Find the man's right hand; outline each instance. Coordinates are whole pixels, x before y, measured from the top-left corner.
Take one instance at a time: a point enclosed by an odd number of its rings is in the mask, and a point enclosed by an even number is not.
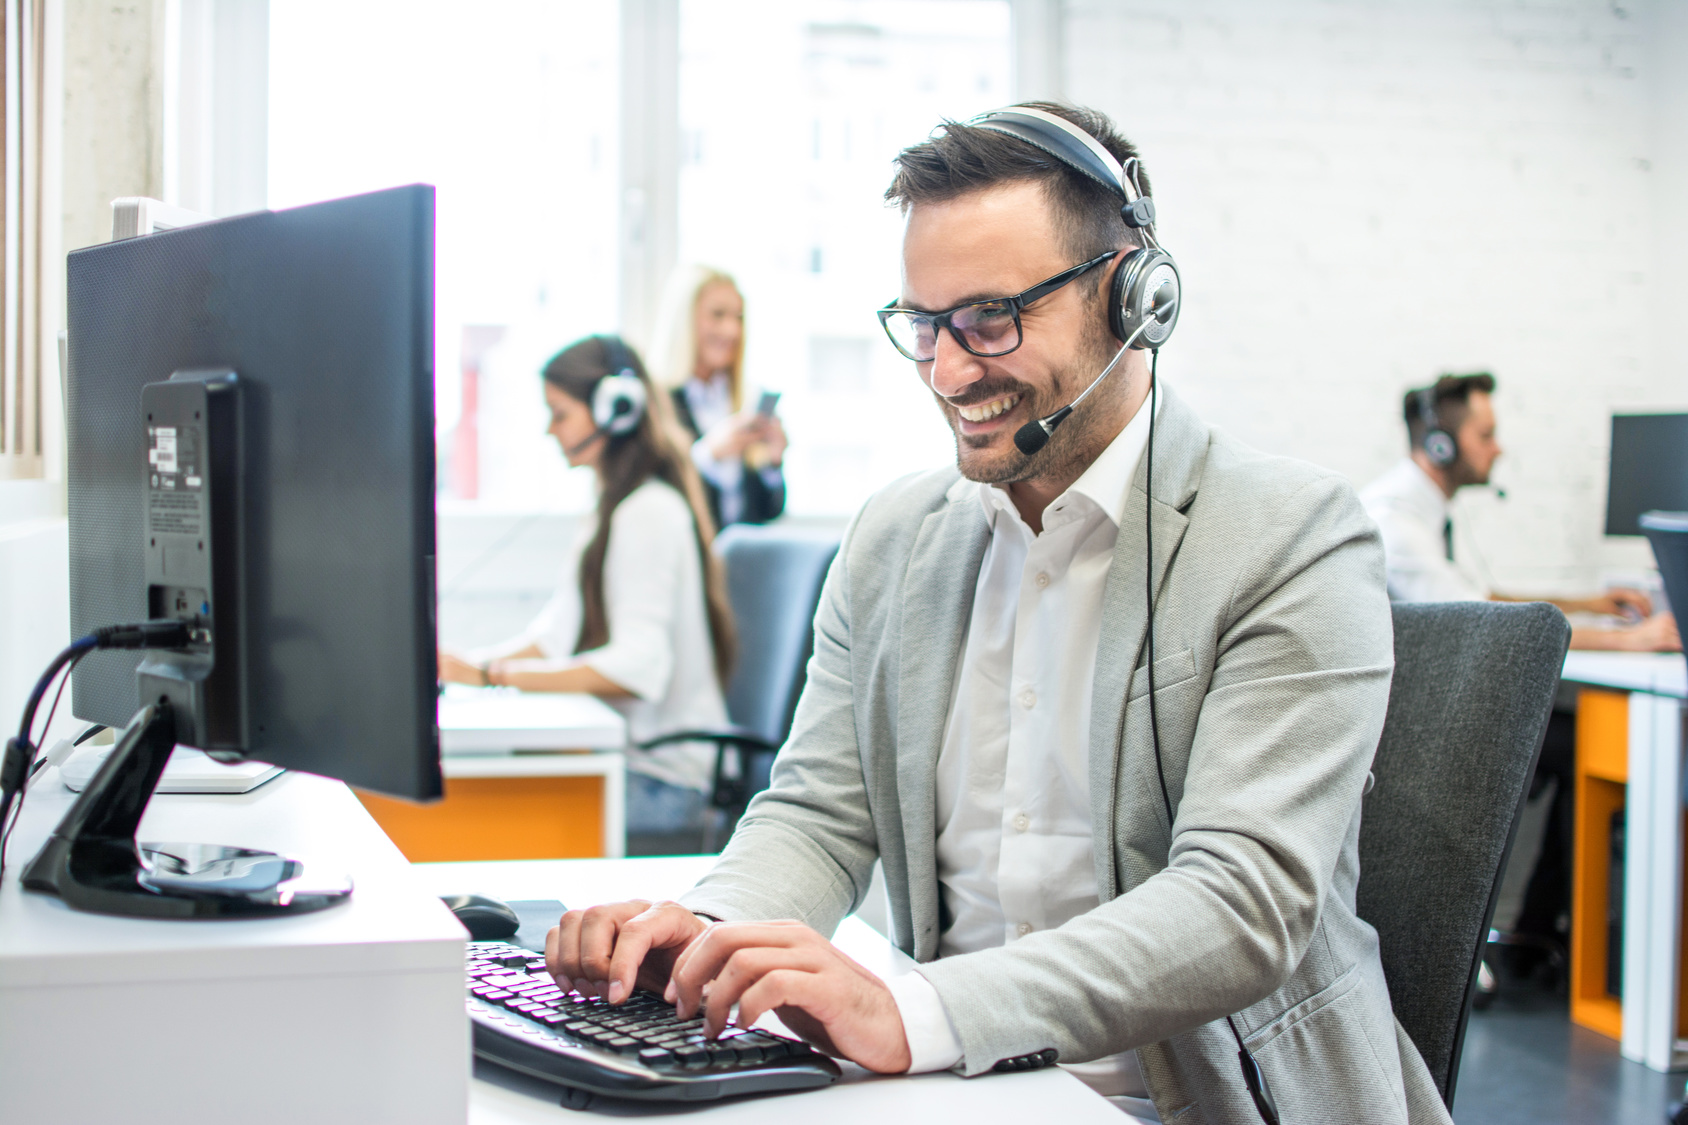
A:
[[[638,986],[660,994],[666,989],[675,960],[708,927],[706,922],[676,902],[666,901],[653,904],[643,899],[567,911],[546,936],[546,968],[561,986],[599,995],[611,1003],[621,1003]]]

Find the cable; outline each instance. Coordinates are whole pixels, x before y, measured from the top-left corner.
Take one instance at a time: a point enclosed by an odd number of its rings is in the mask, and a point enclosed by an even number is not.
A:
[[[95,649],[177,649],[185,647],[191,640],[191,622],[169,619],[102,627],[74,641],[54,657],[31,691],[24,707],[17,735],[7,741],[4,757],[0,759],[0,877],[4,870],[4,845],[16,820],[14,805],[17,795],[27,781],[34,766],[36,751],[30,736],[39,706],[60,670],[73,665]]]
[[[1149,401],[1150,417],[1145,459],[1145,526],[1147,627],[1147,671],[1151,735],[1158,781],[1166,813],[1170,842],[1174,816],[1165,777],[1158,734],[1158,711],[1156,702],[1154,628],[1155,591],[1154,586],[1154,557],[1152,531],[1153,509],[1153,451],[1158,391],[1158,348],[1151,350],[1151,383]],[[1226,1014],[1226,1022],[1236,1042],[1246,1088],[1266,1125],[1279,1125],[1279,1118],[1275,1105],[1258,1064],[1245,1045],[1232,1015]]]

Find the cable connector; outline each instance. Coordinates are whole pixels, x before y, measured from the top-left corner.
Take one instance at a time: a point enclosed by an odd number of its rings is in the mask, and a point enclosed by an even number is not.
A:
[[[8,796],[18,791],[24,784],[34,757],[34,747],[27,741],[16,736],[7,740],[6,749],[3,760],[0,760],[0,795]]]
[[[102,627],[93,631],[92,635],[97,649],[166,649],[183,648],[190,644],[194,626],[192,622],[176,619],[162,619],[133,624]]]

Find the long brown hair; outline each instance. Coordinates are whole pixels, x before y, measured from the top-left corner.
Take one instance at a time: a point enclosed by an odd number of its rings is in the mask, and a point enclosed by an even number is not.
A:
[[[667,395],[654,391],[642,361],[630,347],[624,346],[634,374],[645,384],[647,403],[644,415],[632,434],[599,438],[604,443],[597,468],[601,484],[596,529],[582,556],[579,575],[583,612],[575,653],[604,646],[610,639],[604,596],[604,568],[613,514],[617,506],[638,487],[653,477],[672,486],[685,498],[691,511],[704,584],[705,602],[717,676],[724,687],[734,659],[736,639],[721,566],[711,550],[714,530],[700,481],[684,446],[675,438],[676,428]],[[569,346],[552,358],[541,371],[544,380],[576,400],[590,406],[594,388],[611,370],[611,347],[603,337],[590,336]]]

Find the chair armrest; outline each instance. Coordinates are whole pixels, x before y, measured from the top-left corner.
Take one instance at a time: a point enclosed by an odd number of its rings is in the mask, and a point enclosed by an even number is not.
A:
[[[693,730],[672,732],[658,737],[634,744],[639,749],[649,749],[678,742],[702,741],[735,746],[745,750],[773,752],[779,750],[779,744],[771,742],[755,732],[743,727],[728,727],[714,730]]]

